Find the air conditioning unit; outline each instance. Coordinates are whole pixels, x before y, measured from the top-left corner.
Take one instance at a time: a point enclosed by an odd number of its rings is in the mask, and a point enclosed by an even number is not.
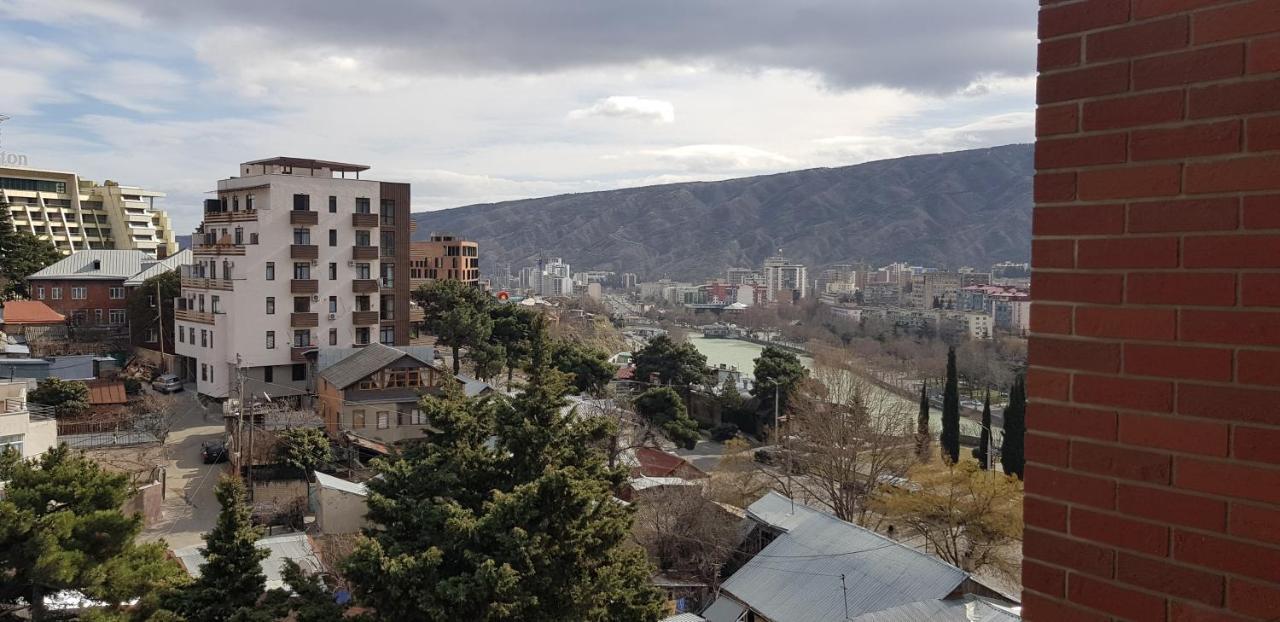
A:
[[[320,298],[321,297],[317,294],[313,294],[311,298],[312,302],[319,302]]]
[[[331,321],[337,319],[337,314],[335,313],[330,313],[327,315],[327,319]]]

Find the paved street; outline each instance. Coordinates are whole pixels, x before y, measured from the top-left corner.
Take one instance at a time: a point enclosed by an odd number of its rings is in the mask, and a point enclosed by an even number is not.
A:
[[[213,526],[219,509],[213,492],[217,479],[225,469],[225,464],[208,465],[201,463],[201,442],[218,439],[222,436],[223,424],[220,412],[212,409],[206,411],[196,399],[193,383],[183,392],[176,394],[179,410],[165,444],[165,456],[167,463],[167,487],[161,522],[144,531],[142,538],[145,542],[164,538],[172,549],[202,543],[201,536]]]

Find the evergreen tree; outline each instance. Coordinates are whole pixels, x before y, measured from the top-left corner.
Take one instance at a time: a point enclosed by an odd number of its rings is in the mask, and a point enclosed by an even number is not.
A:
[[[200,567],[200,576],[179,598],[175,598],[171,607],[185,616],[191,622],[214,622],[255,617],[254,609],[265,590],[265,577],[260,564],[269,554],[255,545],[261,532],[251,524],[245,484],[237,477],[223,477],[214,490],[221,507],[214,529],[204,536],[206,544],[202,551],[206,560]]]
[[[460,352],[462,347],[472,347],[489,340],[494,325],[488,310],[491,301],[485,292],[458,281],[440,280],[418,288],[413,295],[414,299],[424,310],[425,328],[437,338],[437,343],[451,348],[453,357],[453,371],[455,375],[460,373]]]
[[[530,341],[533,323],[538,314],[534,311],[512,304],[498,304],[490,306],[490,316],[493,324],[490,340],[502,346],[507,370],[507,386],[512,384],[514,370],[525,364],[529,356]]]
[[[777,425],[773,418],[775,411],[775,399],[777,413],[786,413],[788,404],[788,399],[800,381],[807,377],[808,371],[795,354],[772,346],[766,346],[754,363],[754,382],[750,393],[758,399],[760,411],[768,412],[766,418],[770,426]]]
[[[679,394],[669,387],[652,387],[635,398],[635,407],[639,415],[661,429],[670,440],[688,449],[692,449],[701,436],[696,422],[688,416],[684,403]]]
[[[1004,412],[1004,430],[1002,439],[1001,458],[1003,471],[1007,475],[1016,475],[1019,479],[1023,478],[1025,458],[1024,449],[1026,402],[1025,377],[1020,375],[1015,380],[1010,392],[1010,400]]]
[[[383,620],[448,620],[561,622],[650,621],[660,618],[662,597],[649,581],[652,570],[641,551],[628,544],[633,509],[612,499],[612,490],[626,478],[623,469],[609,469],[599,448],[610,432],[608,420],[564,413],[566,385],[564,374],[552,368],[545,328],[539,318],[532,333],[528,383],[517,397],[464,398],[455,391],[441,398],[424,398],[420,406],[439,433],[379,464],[380,477],[369,481],[368,518],[373,525],[344,566],[359,601]]]
[[[991,423],[990,390],[988,389],[986,393],[982,415],[979,446],[974,451],[974,456],[982,470],[989,470],[989,462],[991,454]]]
[[[951,465],[959,461],[959,441],[960,431],[959,426],[960,410],[955,348],[951,347],[948,351],[942,414],[942,427],[940,437],[941,452],[943,461]]]
[[[491,341],[486,341],[472,345],[468,351],[468,358],[471,362],[473,371],[476,378],[483,381],[488,381],[500,374],[504,368],[507,360],[505,349],[502,345]]]
[[[273,589],[267,593],[261,606],[274,620],[290,620],[294,622],[356,622],[364,618],[352,618],[346,614],[350,604],[342,605],[337,603],[331,591],[318,575],[308,575],[294,560],[286,560],[282,572],[282,578],[288,589]]]
[[[280,433],[275,449],[277,460],[281,463],[304,472],[308,495],[310,499],[310,479],[313,472],[318,468],[333,461],[334,455],[328,437],[321,428],[288,428]]]
[[[141,340],[149,329],[158,329],[163,323],[164,351],[170,353],[174,352],[175,333],[174,322],[174,299],[181,295],[180,274],[176,271],[169,271],[148,279],[140,286],[131,290],[127,300],[127,316],[130,326],[130,332],[136,339]],[[160,300],[155,300],[158,288]]]
[[[5,299],[24,298],[29,296],[27,277],[61,259],[62,255],[51,241],[41,239],[28,231],[15,230],[8,205],[0,205],[0,296]]]
[[[49,377],[39,381],[37,388],[29,393],[28,401],[53,407],[58,418],[73,417],[88,412],[90,408],[88,387],[84,382],[76,381],[65,381],[55,377]]]
[[[633,362],[635,366],[635,379],[642,382],[651,382],[656,376],[656,382],[660,384],[682,386],[701,384],[706,380],[707,358],[688,342],[678,344],[665,335],[659,335],[648,342],[645,347],[633,354]]]
[[[553,347],[552,359],[556,368],[560,371],[572,375],[572,384],[579,394],[599,395],[613,378],[618,368],[608,362],[608,355],[604,352],[588,346],[565,340],[559,340]]]
[[[927,393],[927,383],[922,382],[916,436],[916,457],[921,462],[928,462],[931,443],[930,417],[931,407]]]

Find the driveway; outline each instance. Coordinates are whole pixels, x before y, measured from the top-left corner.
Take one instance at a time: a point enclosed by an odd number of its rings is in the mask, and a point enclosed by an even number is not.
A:
[[[161,520],[143,532],[141,539],[145,541],[165,540],[171,549],[203,543],[202,535],[213,528],[219,509],[214,493],[214,488],[218,478],[226,469],[226,464],[203,465],[200,454],[202,442],[222,438],[224,427],[221,412],[214,407],[206,410],[196,398],[193,384],[186,390],[175,395],[178,401],[178,412],[165,442],[166,476],[166,493]]]

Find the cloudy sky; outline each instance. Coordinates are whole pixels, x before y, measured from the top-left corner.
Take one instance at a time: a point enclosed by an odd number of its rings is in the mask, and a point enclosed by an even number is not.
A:
[[[197,3],[166,0],[0,0],[0,36],[7,48],[0,66],[0,112],[14,117],[0,126],[0,150],[28,155],[30,164],[161,190],[182,234],[198,224],[198,201],[241,162],[277,154],[369,163],[372,178],[413,182],[415,211],[474,203],[675,181],[718,179],[1032,140],[1036,3],[1023,0],[361,0],[223,0]]]

